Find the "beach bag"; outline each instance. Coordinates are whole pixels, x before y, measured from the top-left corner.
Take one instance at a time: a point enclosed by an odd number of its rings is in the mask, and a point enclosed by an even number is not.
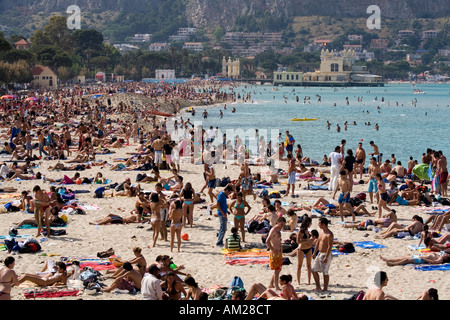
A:
[[[141,180],[146,177],[146,175],[139,173],[138,172],[136,179],[137,182],[143,181]]]
[[[350,198],[350,202],[349,200],[350,204],[354,207],[357,207],[363,203],[363,201],[356,197],[354,197]]]
[[[365,201],[366,199],[366,193],[359,193],[356,195],[356,199],[357,198],[362,201]]]
[[[90,267],[85,267],[84,269],[83,267],[83,272],[80,273],[80,279],[83,283],[84,287],[88,287],[90,283],[96,283],[98,280],[98,274]]]
[[[281,195],[279,191],[273,191],[269,193],[268,197],[271,199],[281,198]]]
[[[209,296],[209,299],[216,300],[222,300],[227,294],[227,292],[228,288],[223,287],[215,289]]]
[[[268,190],[267,189],[263,189],[260,194],[259,197],[263,198],[268,196],[269,194]]]
[[[347,243],[339,247],[339,252],[347,253],[351,253],[355,252],[355,249],[352,243]]]
[[[357,293],[356,293],[346,300],[363,300],[365,293],[365,292],[361,290]]]
[[[228,177],[224,177],[226,178],[222,178],[219,183],[219,186],[222,187],[226,187],[231,181],[232,180]]]
[[[257,227],[259,224],[260,223],[255,220],[253,221],[248,225],[247,229],[249,233],[253,233],[255,232]]]
[[[103,194],[105,190],[105,187],[99,187],[94,191],[95,195],[95,198],[103,198]]]

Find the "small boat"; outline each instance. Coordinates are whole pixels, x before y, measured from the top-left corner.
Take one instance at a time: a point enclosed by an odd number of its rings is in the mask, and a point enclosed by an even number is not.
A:
[[[194,108],[190,107],[186,109],[185,108],[185,112],[187,112],[192,113],[193,109]]]
[[[417,94],[425,94],[425,92],[423,92],[423,91],[419,89],[416,89],[412,91],[414,92],[412,93]]]
[[[318,118],[292,118],[291,121],[314,121],[318,120]]]
[[[280,89],[276,88],[271,89],[274,91],[278,91]]]

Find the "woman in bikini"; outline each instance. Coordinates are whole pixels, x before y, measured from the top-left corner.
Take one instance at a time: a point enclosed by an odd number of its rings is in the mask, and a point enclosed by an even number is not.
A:
[[[200,300],[200,296],[202,292],[201,288],[198,285],[193,277],[189,276],[185,278],[185,283],[188,287],[188,292],[185,298],[185,300],[191,300],[189,299],[196,300]]]
[[[183,293],[184,297],[188,296],[187,295],[183,285],[180,281],[177,281],[175,273],[168,271],[166,280],[162,282],[161,287],[165,293],[163,296],[163,300],[181,300],[181,294]]]
[[[141,215],[137,213],[135,215],[135,211],[133,209],[130,216],[126,217],[122,217],[118,215],[114,214],[108,214],[105,218],[98,220],[95,222],[91,222],[88,224],[93,225],[99,225],[120,224],[141,223]]]
[[[29,281],[36,284],[41,287],[50,286],[62,285],[66,285],[68,278],[66,268],[66,264],[63,262],[57,262],[56,265],[58,269],[55,274],[51,273],[40,276],[33,274],[25,274],[18,279],[18,283],[20,284],[26,281]]]
[[[15,271],[13,270],[15,265],[15,261],[14,257],[10,256],[4,259],[4,266],[0,267],[0,300],[11,300],[11,293],[12,287],[19,285],[18,281],[18,277]]]
[[[243,199],[243,195],[242,192],[238,192],[235,200],[230,204],[230,211],[233,212],[234,216],[234,224],[235,228],[241,231],[241,237],[243,242],[245,242],[245,216],[250,212],[251,208],[251,207],[247,202],[247,201]]]
[[[387,207],[387,203],[390,199],[390,197],[386,189],[386,186],[384,181],[380,173],[377,173],[375,177],[377,181],[378,192],[380,196],[379,202],[378,205],[378,218],[382,218],[382,210],[384,209],[391,212],[393,211]]]
[[[153,247],[155,247],[160,232],[161,226],[161,215],[160,210],[163,199],[160,199],[159,195],[156,193],[152,193],[150,197],[150,201],[151,215],[150,219],[153,231]]]
[[[188,220],[191,228],[193,227],[193,218],[194,202],[195,192],[190,182],[187,182],[185,186],[182,190],[180,194],[180,198],[183,202],[183,206],[182,204],[184,218],[183,223],[183,227],[187,226],[186,225],[186,220]]]
[[[181,203],[181,200],[176,200],[171,204],[168,219],[171,222],[170,227],[170,249],[173,253],[173,249],[175,236],[177,237],[177,244],[178,252],[180,252],[181,244],[181,233],[183,225],[183,219],[184,215]]]
[[[304,217],[301,224],[299,231],[297,234],[297,243],[299,246],[297,250],[298,263],[297,272],[297,280],[300,285],[301,270],[303,263],[304,258],[306,257],[306,263],[308,278],[308,285],[310,284],[311,278],[311,272],[312,250],[312,242],[311,235],[307,229],[312,226],[312,219],[309,217]]]
[[[147,263],[145,258],[142,254],[142,250],[140,247],[136,247],[132,249],[135,256],[135,257],[127,261],[133,265],[136,265],[137,270],[140,272],[143,277],[146,273]],[[107,270],[106,273],[114,273],[110,276],[113,278],[116,278],[124,275],[127,271],[122,266],[116,270]]]
[[[260,283],[256,283],[252,285],[247,296],[245,300],[252,300],[258,293],[259,295],[258,300],[273,300],[277,299],[284,300],[300,300],[294,288],[291,283],[292,279],[292,275],[281,275],[279,278],[280,285],[282,286],[280,294],[278,294],[272,289],[267,289],[264,285]]]
[[[390,237],[397,236],[401,238],[405,237],[406,236],[410,236],[412,237],[416,235],[421,233],[423,230],[423,224],[424,226],[423,220],[420,216],[416,215],[415,215],[411,218],[413,219],[413,223],[405,228],[406,227],[396,222],[392,222],[386,230],[381,233],[380,234],[383,239]]]
[[[51,200],[47,193],[42,190],[38,184],[32,189],[35,194],[35,198],[34,202],[35,206],[35,219],[38,224],[38,228],[36,237],[41,236],[42,226],[42,222],[46,223],[45,224],[48,238],[50,235],[50,219],[49,219],[51,208]]]

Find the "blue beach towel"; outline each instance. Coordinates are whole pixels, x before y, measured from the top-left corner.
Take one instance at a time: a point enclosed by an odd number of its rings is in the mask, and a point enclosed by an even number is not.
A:
[[[422,265],[414,267],[415,270],[428,271],[449,271],[450,269],[450,263],[446,264],[438,265]]]
[[[352,242],[357,246],[366,249],[375,249],[386,248],[386,246],[375,243],[371,241],[361,241],[359,242]]]
[[[327,186],[323,186],[309,185],[309,190],[328,190],[328,187]]]

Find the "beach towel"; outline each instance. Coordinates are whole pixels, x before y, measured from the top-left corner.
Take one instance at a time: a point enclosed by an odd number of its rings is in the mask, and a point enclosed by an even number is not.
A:
[[[386,246],[372,242],[373,241],[362,241],[360,242],[352,242],[357,246],[366,249],[375,249],[386,248]]]
[[[77,296],[79,292],[79,290],[71,291],[73,290],[61,290],[59,291],[36,291],[24,293],[24,295],[26,299],[45,298],[55,298],[73,296]]]
[[[16,198],[21,197],[21,194],[19,193],[12,193],[8,194],[0,194],[0,199],[5,199]]]
[[[89,211],[94,211],[101,210],[101,209],[98,205],[84,204],[78,204],[78,207],[82,209],[82,210]]]
[[[115,265],[108,261],[80,261],[80,268],[81,270],[86,267],[90,267],[94,270],[100,271],[102,270],[106,270],[117,269],[117,267]]]
[[[224,260],[223,264],[236,265],[260,264],[269,264],[269,252],[264,249],[246,249],[239,251],[230,251],[227,249],[223,249],[222,252],[224,256]]]
[[[327,186],[323,186],[309,185],[308,188],[308,190],[328,190],[328,187]]]
[[[414,268],[415,270],[426,271],[449,271],[450,269],[450,263],[446,264],[436,265],[425,265],[415,266]]]

